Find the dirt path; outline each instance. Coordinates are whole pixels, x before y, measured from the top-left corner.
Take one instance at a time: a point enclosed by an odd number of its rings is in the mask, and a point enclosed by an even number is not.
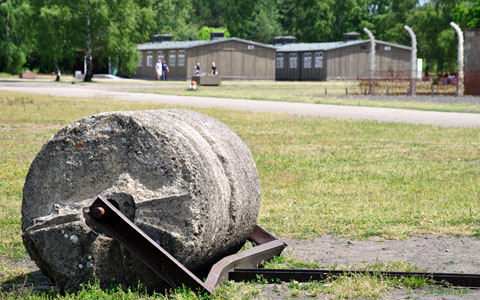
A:
[[[135,85],[121,85],[97,83],[93,84],[63,84],[44,82],[14,82],[0,81],[0,89],[7,90],[70,97],[81,97],[115,99],[120,100],[150,102],[187,106],[206,107],[214,107],[261,112],[270,112],[333,118],[375,120],[385,122],[394,122],[433,125],[448,127],[480,127],[480,115],[476,114],[423,111],[374,107],[345,106],[320,104],[298,103],[236,99],[201,97],[178,96],[154,94],[147,94],[123,92],[127,89],[135,89]],[[148,85],[142,85],[142,89],[148,89]]]
[[[282,239],[289,245],[285,252],[304,261],[317,261],[321,265],[327,267],[335,265],[344,266],[359,266],[373,264],[379,261],[387,262],[396,261],[407,262],[418,267],[420,271],[426,271],[448,273],[473,273],[480,274],[480,239],[465,237],[460,238],[449,236],[426,235],[410,238],[404,241],[392,240],[378,241],[374,239],[363,241],[356,241],[328,236],[320,237],[313,240],[304,240]]]

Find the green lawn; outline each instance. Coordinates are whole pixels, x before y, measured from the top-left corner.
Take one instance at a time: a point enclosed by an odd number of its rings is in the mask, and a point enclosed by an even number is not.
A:
[[[180,95],[213,97],[279,101],[325,104],[382,107],[454,112],[480,113],[480,102],[469,103],[469,97],[458,98],[458,103],[446,103],[427,100],[420,101],[416,98],[408,97],[391,96],[387,99],[378,99],[361,96],[344,97],[348,90],[348,95],[356,95],[363,94],[365,86],[355,81],[303,82],[254,81],[223,81],[220,86],[201,86],[195,91],[187,90],[189,82],[166,82],[177,86],[164,87],[165,83],[156,83],[158,88],[149,86],[145,89],[132,91],[143,93],[155,93],[171,95]],[[396,92],[404,95],[409,82],[400,82],[398,87],[389,87],[389,94]],[[385,95],[387,84],[393,83],[382,83],[376,89],[376,93]],[[430,83],[419,83],[424,93],[430,93]],[[455,86],[441,87],[454,94]]]
[[[262,190],[262,202],[258,224],[280,237],[313,238],[327,233],[357,239],[375,236],[392,239],[402,239],[412,235],[423,233],[480,236],[480,129],[447,128],[368,121],[352,121],[214,109],[192,109],[219,119],[239,134],[251,150],[260,175]],[[46,140],[68,123],[88,115],[105,111],[157,109],[166,107],[154,104],[93,99],[74,99],[0,91],[0,198],[0,283],[22,273],[21,268],[14,267],[26,254],[21,241],[21,215],[22,187],[31,162]],[[254,288],[249,284],[227,285],[214,296],[222,299],[240,295],[255,296]],[[357,284],[359,289],[365,280],[372,285],[375,280],[367,278]],[[0,294],[0,298],[15,298],[10,294]],[[92,287],[88,290],[93,294],[101,292]],[[110,295],[109,299],[130,298]],[[385,285],[383,281],[378,284],[388,289],[392,284]],[[139,292],[130,299],[141,298]],[[75,299],[81,299],[85,296],[77,295]]]

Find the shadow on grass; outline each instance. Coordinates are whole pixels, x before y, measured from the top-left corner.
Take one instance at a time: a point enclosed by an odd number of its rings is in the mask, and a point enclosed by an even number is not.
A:
[[[42,274],[41,270],[37,270],[32,272],[20,275],[12,278],[0,284],[0,293],[14,293],[19,295],[22,294],[53,293],[58,293],[60,290],[51,282],[49,278]]]

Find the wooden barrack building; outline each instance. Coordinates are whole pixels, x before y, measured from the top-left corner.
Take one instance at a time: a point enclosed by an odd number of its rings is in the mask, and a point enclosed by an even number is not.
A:
[[[276,60],[276,80],[298,80],[315,81],[338,80],[355,80],[361,78],[366,78],[368,75],[370,40],[358,40],[358,33],[353,32],[345,35],[345,40],[341,42],[315,43],[292,43],[285,43],[285,37],[279,37],[283,39],[283,44],[277,45]],[[408,77],[410,73],[410,59],[411,47],[376,40],[376,68],[375,77],[380,78],[390,77],[401,78]]]
[[[155,65],[158,59],[166,60],[170,71],[167,76],[168,79],[177,80],[185,80],[191,78],[194,72],[195,63],[200,62],[200,69],[202,73],[210,73],[212,62],[215,62],[218,73],[222,79],[233,80],[275,80],[275,52],[276,48],[270,45],[263,44],[236,38],[224,38],[213,32],[211,40],[185,41],[172,41],[170,35],[156,35],[151,42],[137,45],[137,50],[141,53],[137,68],[136,77],[145,78],[155,78]]]

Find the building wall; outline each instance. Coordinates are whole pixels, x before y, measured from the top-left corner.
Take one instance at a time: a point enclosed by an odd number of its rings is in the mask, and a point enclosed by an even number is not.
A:
[[[284,64],[283,68],[276,68],[276,80],[303,80],[314,81],[337,80],[355,80],[368,77],[369,57],[369,44],[359,44],[348,47],[344,47],[326,51],[279,52],[284,54]],[[384,44],[377,44],[376,59],[376,77],[388,77],[403,78],[409,76],[410,62],[410,50],[391,46],[386,49]],[[315,67],[315,53],[323,53],[323,65],[320,69]],[[297,54],[297,68],[290,68],[290,56],[293,52]],[[311,68],[305,68],[305,53],[311,53]]]
[[[169,71],[167,74],[167,79],[178,80],[184,80],[185,78],[187,62],[187,52],[183,49],[167,49],[163,50],[141,50],[142,60],[142,66],[140,67],[137,66],[136,76],[142,78],[150,78],[155,79],[156,77],[155,66],[158,58],[163,58],[162,61],[166,60],[169,67]],[[184,62],[184,66],[179,66],[178,61],[179,55],[179,51],[185,51]],[[152,53],[152,65],[150,66],[147,65],[147,61],[148,53]],[[174,56],[170,56],[170,51],[173,51]],[[173,58],[175,61],[175,66],[172,62]]]
[[[355,80],[359,78],[369,78],[369,53],[370,45],[361,44],[332,50],[327,52],[328,67],[327,70],[327,80],[334,80],[338,79],[345,80]],[[382,44],[376,44],[376,51],[375,78],[405,78],[409,76],[410,62],[410,50]]]
[[[200,62],[200,69],[202,73],[210,73],[212,61],[216,63],[217,71],[222,79],[233,80],[237,79],[246,80],[262,79],[275,80],[275,49],[260,46],[239,41],[227,40],[228,41],[185,49],[185,63],[183,67],[178,65],[178,55],[180,50],[174,50],[168,49],[156,51],[151,51],[153,54],[153,66],[147,66],[147,54],[149,51],[142,50],[142,66],[137,68],[136,77],[149,78],[155,78],[155,65],[157,56],[160,51],[164,52],[170,71],[167,76],[168,79],[185,80],[193,76],[195,64]],[[174,67],[171,62],[170,51],[175,51],[176,55],[176,62]]]
[[[276,80],[293,80],[320,81],[324,81],[326,74],[326,60],[324,51],[305,51],[303,52],[279,52],[279,54],[283,54],[283,68],[276,68]],[[290,58],[291,54],[296,54],[297,60],[297,64],[296,68],[291,66],[291,60]],[[321,65],[316,65],[316,57],[315,59],[317,53],[322,55],[322,61]],[[310,67],[305,67],[305,60],[306,62],[305,54],[310,54]]]
[[[239,79],[244,80],[263,79],[274,80],[275,76],[275,50],[270,48],[260,47],[262,46],[232,40],[219,43],[196,47],[189,50],[189,60],[187,68],[187,79],[193,75],[196,62],[200,62],[200,69],[202,73],[210,73],[212,61],[216,63],[217,71],[222,79],[233,80]]]
[[[474,29],[472,30],[466,30],[465,33],[465,94],[474,95],[480,95],[480,29]]]

